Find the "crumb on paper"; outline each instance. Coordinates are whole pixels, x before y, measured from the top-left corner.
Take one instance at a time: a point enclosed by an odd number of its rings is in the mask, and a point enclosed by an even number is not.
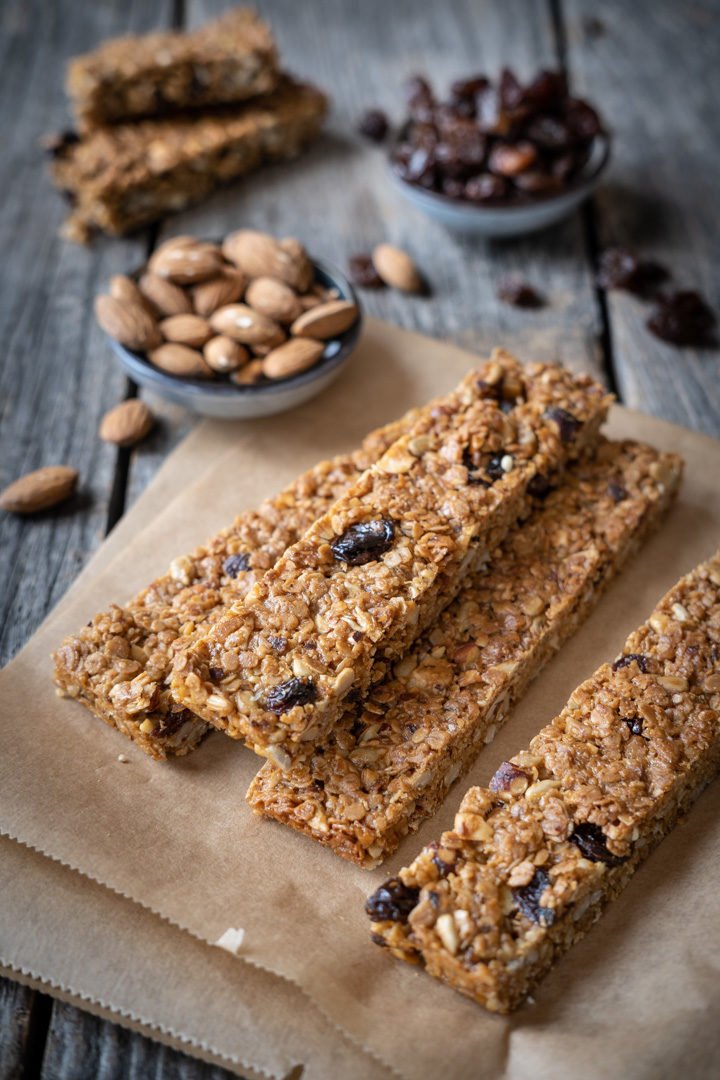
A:
[[[128,763],[129,759],[128,758],[124,753],[120,753],[117,757],[117,760],[122,763]]]
[[[229,927],[215,943],[215,945],[226,950],[236,956],[242,946],[244,940],[245,932],[243,928],[237,928]]]

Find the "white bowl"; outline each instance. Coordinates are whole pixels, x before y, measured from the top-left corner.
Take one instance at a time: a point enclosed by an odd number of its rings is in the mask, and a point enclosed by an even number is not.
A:
[[[532,201],[506,205],[483,205],[454,199],[446,195],[427,190],[402,179],[391,164],[390,174],[397,190],[415,207],[452,231],[468,235],[491,238],[516,237],[541,230],[557,223],[571,214],[574,209],[594,191],[607,165],[610,155],[610,142],[606,135],[596,137],[590,157],[583,170],[566,191],[556,195],[538,197]]]
[[[341,299],[351,300],[358,308],[358,316],[354,324],[342,334],[326,343],[322,357],[312,368],[286,379],[241,387],[229,381],[213,381],[175,377],[153,366],[143,354],[132,351],[108,336],[110,345],[125,371],[134,382],[196,413],[216,418],[233,420],[262,418],[295,408],[320,393],[339,376],[358,340],[362,322],[362,315],[356,293],[344,275],[323,263],[314,261],[315,281],[325,287],[337,289]]]

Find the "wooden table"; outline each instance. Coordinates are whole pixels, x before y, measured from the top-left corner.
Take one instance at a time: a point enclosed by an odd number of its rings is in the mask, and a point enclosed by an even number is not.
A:
[[[337,264],[387,238],[412,250],[434,287],[429,301],[389,291],[363,295],[367,312],[480,351],[495,343],[596,372],[627,405],[720,436],[720,353],[666,347],[644,329],[648,306],[626,293],[604,293],[594,282],[597,253],[609,244],[629,245],[670,265],[676,285],[697,288],[720,311],[720,285],[714,260],[720,241],[718,214],[720,119],[715,89],[720,61],[720,4],[717,0],[624,2],[620,0],[505,0],[501,2],[388,0],[260,0],[259,6],[273,23],[286,64],[329,90],[335,103],[327,134],[295,166],[272,168],[167,223],[168,231],[214,236],[242,224],[299,236],[314,254]],[[2,261],[0,395],[2,426],[0,485],[40,465],[64,462],[81,470],[83,494],[74,505],[30,522],[3,515],[0,521],[0,663],[9,659],[41,621],[193,421],[183,412],[161,404],[162,425],[138,453],[114,449],[97,439],[98,420],[109,407],[137,391],[116,368],[92,319],[91,299],[110,275],[140,264],[167,226],[85,250],[57,238],[64,207],[47,182],[37,141],[41,133],[69,126],[61,88],[65,61],[108,36],[171,26],[195,26],[228,5],[214,0],[157,0],[153,3],[4,0],[0,62],[6,128],[0,166]],[[400,117],[403,79],[425,71],[442,87],[452,78],[479,70],[494,72],[504,63],[527,75],[540,66],[565,66],[575,88],[597,102],[616,134],[611,173],[594,200],[560,228],[520,242],[486,244],[455,239],[407,208],[387,183],[383,153],[354,136],[360,111],[375,104]],[[217,1078],[224,1073],[10,981],[0,981],[0,1076]],[[502,305],[495,296],[498,277],[514,270],[540,288],[550,301],[544,310],[528,313]]]

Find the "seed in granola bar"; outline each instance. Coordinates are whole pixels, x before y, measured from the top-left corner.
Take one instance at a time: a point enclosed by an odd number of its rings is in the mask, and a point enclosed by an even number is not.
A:
[[[350,527],[330,545],[335,558],[352,566],[360,566],[377,559],[390,548],[394,538],[394,524],[388,519],[382,518],[356,524]]]
[[[217,683],[221,681],[225,676],[225,672],[223,668],[212,664],[209,668],[209,675],[212,682]]]
[[[366,253],[360,253],[349,257],[349,275],[353,284],[362,288],[385,288],[385,283],[377,272],[370,254]]]
[[[530,779],[529,775],[513,763],[505,761],[498,768],[489,783],[489,789],[494,792],[511,791],[519,795],[527,789]]]
[[[557,424],[562,442],[567,443],[574,441],[578,431],[581,426],[581,422],[571,413],[562,407],[556,406],[546,410],[543,417]]]
[[[533,497],[544,500],[553,489],[547,477],[540,473],[536,473],[529,481],[526,489],[528,494]]]
[[[511,275],[501,280],[498,287],[498,298],[506,304],[522,308],[538,308],[543,306],[544,302],[543,297],[535,288],[518,276]]]
[[[240,573],[249,570],[249,556],[244,553],[229,555],[223,562],[223,570],[228,576],[235,579]]]
[[[298,678],[294,677],[278,685],[271,690],[266,699],[266,707],[271,711],[279,715],[297,706],[302,706],[313,703],[317,698],[317,691],[314,681],[310,678]]]
[[[608,485],[608,492],[610,496],[615,503],[619,503],[626,500],[628,497],[628,491],[622,486],[611,481]]]
[[[514,898],[520,911],[525,917],[538,924],[545,927],[549,926],[555,921],[555,911],[540,904],[543,895],[550,885],[550,880],[546,872],[537,868],[532,879],[528,885],[512,890]]]
[[[268,642],[273,650],[275,652],[280,654],[284,653],[287,647],[287,639],[281,636],[270,635],[268,638]]]
[[[406,923],[410,913],[416,905],[419,897],[419,889],[407,886],[398,878],[391,878],[385,882],[367,899],[365,907],[366,912],[371,919],[376,922],[388,921]]]
[[[600,827],[593,823],[586,822],[575,825],[569,840],[578,847],[584,857],[593,862],[601,862],[609,866],[616,866],[626,860],[612,854],[608,849],[605,835]]]
[[[663,340],[680,346],[697,347],[712,347],[718,343],[715,334],[716,315],[696,290],[682,290],[665,294],[659,297],[657,308],[647,321],[647,325],[651,332]]]
[[[615,672],[621,669],[629,666],[635,661],[640,671],[645,674],[648,672],[648,657],[643,654],[628,654],[617,659],[612,665],[612,670]]]
[[[622,721],[628,726],[632,734],[639,735],[643,734],[643,722],[639,717],[633,718],[621,717]]]
[[[601,288],[625,290],[640,296],[648,296],[664,280],[668,277],[668,270],[659,263],[652,260],[642,259],[632,252],[621,248],[609,248],[601,254],[598,267],[597,282]]]
[[[362,116],[358,126],[358,129],[360,133],[374,142],[380,143],[384,140],[388,132],[389,124],[386,114],[381,109],[369,109]]]

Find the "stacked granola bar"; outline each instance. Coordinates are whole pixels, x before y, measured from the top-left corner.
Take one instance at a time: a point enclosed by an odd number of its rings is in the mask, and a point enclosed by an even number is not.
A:
[[[120,235],[204,198],[217,186],[231,181],[266,162],[292,157],[319,131],[328,104],[323,93],[280,72],[271,30],[252,11],[240,8],[192,33],[164,33],[110,40],[91,53],[73,60],[68,69],[67,87],[80,136],[72,132],[46,141],[52,157],[52,179],[74,207],[64,229],[69,238],[84,242],[96,231]]]

